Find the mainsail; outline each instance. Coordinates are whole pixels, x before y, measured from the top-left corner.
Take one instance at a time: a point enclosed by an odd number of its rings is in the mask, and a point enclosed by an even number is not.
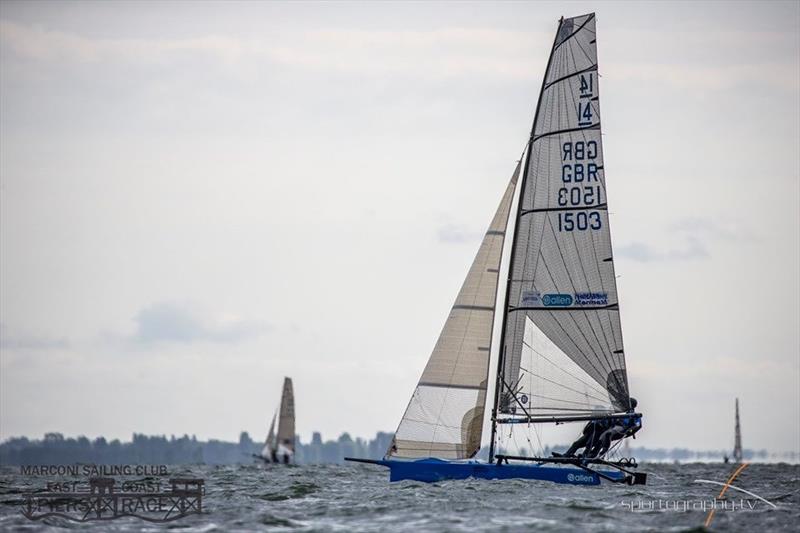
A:
[[[397,430],[387,456],[408,458],[435,457],[449,459],[462,459],[474,456],[480,447],[483,419],[487,392],[491,343],[501,257],[508,218],[520,168],[518,164],[443,328],[441,333]]]
[[[279,456],[289,456],[293,455],[295,448],[295,411],[293,389],[292,381],[290,377],[285,377],[280,408],[277,438],[277,452]]]
[[[512,247],[498,381],[498,412],[532,421],[617,413],[629,409],[629,396],[608,217],[600,119],[598,72],[594,13],[561,20],[544,77],[524,168]]]

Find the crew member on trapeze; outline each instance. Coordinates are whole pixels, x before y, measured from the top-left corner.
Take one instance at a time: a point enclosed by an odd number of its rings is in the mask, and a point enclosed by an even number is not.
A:
[[[641,429],[641,416],[634,412],[638,403],[636,399],[631,397],[630,401],[629,416],[619,419],[597,419],[589,421],[584,428],[582,434],[570,447],[564,454],[552,453],[553,457],[576,457],[576,452],[581,448],[585,448],[584,453],[579,456],[590,458],[602,457],[608,450],[612,442],[633,435]]]

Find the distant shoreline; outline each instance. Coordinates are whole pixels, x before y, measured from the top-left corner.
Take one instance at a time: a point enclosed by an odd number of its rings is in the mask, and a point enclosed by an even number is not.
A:
[[[109,441],[102,437],[91,440],[83,436],[66,438],[60,433],[48,433],[41,439],[30,439],[26,437],[12,437],[0,444],[0,466],[14,466],[48,464],[53,465],[83,463],[106,464],[207,464],[216,465],[252,463],[252,455],[260,454],[263,444],[259,441],[254,441],[247,432],[242,432],[238,442],[229,442],[213,439],[202,441],[193,436],[170,437],[133,434],[131,441],[123,442],[117,439]],[[392,433],[378,432],[372,439],[354,438],[343,432],[337,439],[324,441],[319,432],[314,432],[310,442],[305,443],[297,436],[295,460],[299,464],[342,464],[345,456],[379,459],[384,455],[392,440]],[[692,450],[684,448],[663,448],[631,447],[629,454],[642,463],[720,463],[725,455],[731,456],[730,450]],[[800,463],[800,453],[745,449],[743,453],[745,461],[761,463]],[[564,449],[564,445],[544,448],[544,455]]]

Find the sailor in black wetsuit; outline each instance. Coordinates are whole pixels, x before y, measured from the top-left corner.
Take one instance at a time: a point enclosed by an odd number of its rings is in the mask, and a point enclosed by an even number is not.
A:
[[[609,423],[607,419],[596,419],[588,422],[585,426],[581,435],[570,447],[563,455],[553,452],[553,456],[558,457],[574,457],[576,452],[581,448],[591,449],[597,440],[609,427]]]
[[[630,398],[630,408],[628,412],[629,416],[618,419],[614,419],[610,427],[603,432],[591,447],[587,446],[585,457],[602,457],[609,449],[613,441],[619,440],[629,436],[633,436],[642,428],[641,415],[634,412],[638,402],[634,398]]]

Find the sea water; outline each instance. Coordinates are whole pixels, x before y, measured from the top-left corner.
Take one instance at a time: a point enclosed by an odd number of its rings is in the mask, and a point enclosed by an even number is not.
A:
[[[389,484],[387,469],[368,465],[347,465],[291,466],[254,464],[233,466],[195,466],[170,468],[170,476],[202,479],[205,487],[201,512],[163,524],[127,517],[108,521],[79,523],[55,516],[32,521],[21,514],[26,492],[42,490],[51,479],[21,475],[19,467],[0,467],[0,530],[39,531],[62,529],[107,531],[364,531],[703,531],[712,510],[708,531],[797,531],[800,526],[800,465],[752,464],[742,470],[722,499],[718,497],[723,487],[713,483],[726,483],[738,465],[708,464],[643,464],[638,470],[649,473],[646,487],[608,484],[592,487],[570,486],[530,480],[487,481],[483,480],[444,481],[430,484],[407,481]],[[143,487],[154,479],[143,478]]]

